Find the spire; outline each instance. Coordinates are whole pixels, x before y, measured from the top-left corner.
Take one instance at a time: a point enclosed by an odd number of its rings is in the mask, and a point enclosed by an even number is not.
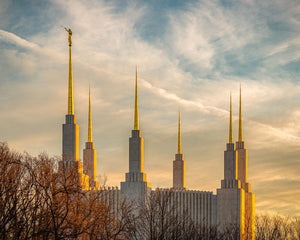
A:
[[[89,85],[89,104],[88,119],[88,142],[92,142],[92,126],[91,111],[91,107],[90,92],[90,83]]]
[[[231,90],[230,93],[230,116],[229,131],[229,143],[233,143],[233,139],[232,124],[232,103]]]
[[[240,86],[240,94],[239,109],[239,130],[238,141],[241,142],[243,141],[242,136],[242,116],[241,109],[242,111],[241,102],[241,83]]]
[[[138,108],[138,97],[137,82],[137,65],[136,67],[136,73],[135,88],[135,105],[134,120],[134,130],[139,130],[139,123]]]
[[[181,154],[181,127],[180,112],[180,105],[179,107],[179,112],[178,127],[178,154]]]
[[[72,33],[71,29],[69,29],[65,28],[65,29],[68,33],[69,34],[68,38],[69,46],[69,80],[68,97],[68,115],[74,115],[74,110],[73,93],[73,80],[72,63],[72,56],[71,52],[72,40]]]

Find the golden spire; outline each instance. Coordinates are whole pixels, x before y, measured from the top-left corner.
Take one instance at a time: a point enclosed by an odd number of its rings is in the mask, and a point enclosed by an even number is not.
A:
[[[139,123],[138,108],[138,97],[137,82],[137,65],[136,67],[136,73],[135,88],[135,105],[134,120],[134,130],[139,130]]]
[[[229,143],[233,143],[233,139],[232,124],[232,103],[231,90],[230,93],[230,117],[229,132]]]
[[[89,85],[89,105],[88,120],[88,142],[92,142],[92,126],[91,111],[91,107],[90,92],[90,83]]]
[[[179,112],[178,127],[178,154],[181,154],[181,127],[180,112],[180,105],[179,107]]]
[[[240,142],[244,141],[242,139],[242,116],[241,109],[242,111],[241,102],[241,83],[240,86],[240,94],[239,109],[239,130],[238,141]]]
[[[69,46],[69,80],[68,97],[68,115],[74,115],[74,110],[73,93],[73,80],[72,63],[71,47],[72,45],[72,33],[71,29],[69,29],[65,28],[65,29],[68,33],[69,34],[68,38]]]

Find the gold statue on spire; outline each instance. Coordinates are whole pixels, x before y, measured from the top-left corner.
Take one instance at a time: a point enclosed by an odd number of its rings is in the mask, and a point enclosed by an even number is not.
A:
[[[135,87],[135,105],[134,120],[134,130],[139,130],[139,123],[138,108],[138,96],[137,81],[137,65],[136,67],[136,72]]]
[[[242,112],[241,101],[241,83],[240,86],[240,94],[239,109],[239,130],[238,141],[241,142],[243,141],[242,136],[242,115],[241,110]]]
[[[68,32],[69,36],[68,38],[69,46],[72,46],[72,31],[69,27],[69,29],[65,27],[65,30]]]
[[[71,51],[72,41],[72,32],[70,28],[69,29],[65,28],[65,29],[68,33],[69,51],[69,80],[68,97],[68,115],[74,115],[74,109],[73,92],[73,80],[72,63],[72,55]]]
[[[232,103],[231,90],[230,93],[230,117],[229,132],[229,143],[233,143],[233,139],[232,124]]]
[[[181,126],[180,111],[180,105],[179,107],[179,112],[178,127],[178,154],[181,154]]]
[[[90,89],[90,83],[89,85],[89,105],[88,120],[88,142],[92,142],[92,125],[91,110],[91,104]]]

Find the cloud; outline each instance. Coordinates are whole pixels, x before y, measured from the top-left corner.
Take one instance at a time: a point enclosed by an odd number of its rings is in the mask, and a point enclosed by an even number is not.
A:
[[[241,49],[250,43],[255,42],[262,37],[262,33],[266,34],[266,29],[263,23],[260,25],[258,30],[256,22],[261,20],[257,18],[257,12],[254,7],[250,8],[248,3],[232,3],[231,8],[223,7],[220,1],[197,1],[199,2],[190,4],[188,8],[183,10],[178,10],[173,14],[169,14],[170,20],[170,37],[168,39],[172,44],[173,51],[179,55],[183,55],[185,59],[192,63],[205,72],[218,71],[222,69],[216,69],[216,64],[232,50],[234,54],[238,50],[242,53]],[[250,21],[254,19],[257,21]]]
[[[239,84],[242,82],[244,139],[249,150],[249,178],[257,197],[258,210],[272,209],[289,214],[293,208],[298,215],[300,211],[291,196],[293,192],[298,196],[298,162],[300,127],[298,106],[300,90],[296,72],[287,73],[281,65],[298,59],[299,48],[297,33],[293,34],[292,29],[299,25],[295,16],[296,8],[290,0],[284,13],[280,1],[274,3],[274,7],[269,11],[270,2],[252,2],[224,5],[219,1],[192,1],[180,8],[154,9],[165,16],[164,21],[153,18],[149,19],[144,16],[152,16],[151,2],[145,4],[132,1],[119,8],[117,1],[51,1],[46,13],[52,16],[46,31],[27,26],[31,33],[13,31],[21,27],[8,27],[1,20],[0,31],[0,67],[1,71],[0,94],[2,117],[0,121],[2,137],[14,148],[36,154],[47,149],[50,154],[61,155],[61,127],[67,107],[68,52],[67,35],[62,26],[72,27],[73,33],[73,60],[75,111],[80,129],[80,149],[84,147],[87,131],[88,82],[91,81],[92,91],[93,135],[98,153],[98,172],[107,174],[110,185],[119,185],[128,169],[128,139],[133,122],[135,64],[138,66],[140,115],[140,124],[145,142],[145,170],[153,186],[169,187],[171,183],[173,158],[176,151],[178,108],[180,103],[182,112],[182,143],[187,165],[187,184],[190,189],[214,190],[219,187],[223,172],[223,153],[228,134],[229,90],[233,93],[234,135],[237,131]],[[166,30],[162,32],[152,27],[153,37],[147,38],[138,25],[150,20]],[[283,34],[268,22],[275,24],[274,11],[280,13],[277,20],[289,26],[283,38],[278,37]],[[23,22],[15,20],[14,26],[23,26]]]
[[[38,48],[38,44],[37,46],[35,43],[33,43],[21,38],[18,36],[10,32],[5,31],[0,29],[0,39],[3,41],[18,45],[19,46],[27,48]]]
[[[155,87],[148,82],[144,80],[142,80],[142,82],[143,86],[155,94],[158,95],[163,98],[170,100],[175,101],[180,104],[187,107],[192,107],[196,108],[205,114],[211,114],[216,116],[223,117],[228,116],[229,112],[223,109],[218,108],[213,106],[206,106],[199,102],[196,102],[188,100],[181,98],[175,94],[173,93],[168,92],[164,89],[156,87]]]

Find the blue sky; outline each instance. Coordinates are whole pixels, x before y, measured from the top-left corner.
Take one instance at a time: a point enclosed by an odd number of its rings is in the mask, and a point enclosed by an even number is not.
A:
[[[52,155],[61,155],[61,133],[67,106],[68,54],[67,35],[62,26],[71,27],[73,31],[73,56],[75,111],[80,129],[80,146],[82,150],[87,137],[88,82],[92,88],[93,137],[98,154],[98,174],[108,175],[108,185],[119,185],[128,169],[128,138],[133,127],[133,103],[135,66],[138,65],[140,115],[140,125],[145,142],[145,171],[154,187],[167,187],[172,185],[172,163],[176,149],[178,104],[182,110],[182,148],[187,164],[187,188],[216,191],[223,176],[223,154],[228,138],[228,124],[229,92],[233,91],[234,139],[237,139],[239,85],[242,84],[244,138],[249,154],[249,181],[256,196],[257,212],[263,211],[300,216],[300,112],[299,107],[300,97],[299,71],[300,55],[300,1],[253,1],[170,1],[106,1],[102,0],[42,1],[15,1],[1,0],[0,5],[0,90],[1,112],[0,125],[1,141],[7,141],[13,149],[36,154],[45,151]]]

